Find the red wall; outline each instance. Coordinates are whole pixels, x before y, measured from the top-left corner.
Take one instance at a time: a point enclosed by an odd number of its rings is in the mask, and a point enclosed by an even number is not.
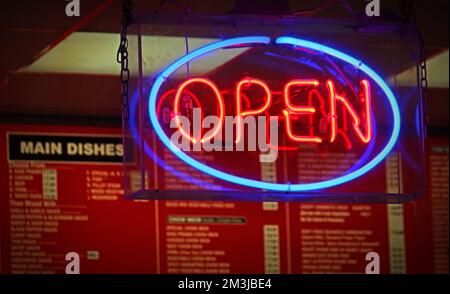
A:
[[[427,140],[426,195],[411,203],[389,207],[385,204],[281,203],[175,201],[132,201],[123,199],[123,172],[121,163],[27,162],[8,161],[7,132],[65,134],[91,134],[113,136],[122,134],[120,129],[89,127],[0,125],[0,219],[1,273],[46,272],[63,273],[66,265],[65,254],[72,251],[81,254],[81,273],[258,273],[271,272],[294,273],[331,272],[365,272],[365,254],[371,251],[379,252],[382,273],[406,271],[412,273],[448,272],[448,139],[434,139]],[[397,215],[397,223],[389,225],[389,215]],[[392,253],[393,247],[401,249]]]

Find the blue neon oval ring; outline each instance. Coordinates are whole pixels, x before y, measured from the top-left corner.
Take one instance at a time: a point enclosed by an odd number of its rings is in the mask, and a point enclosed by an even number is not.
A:
[[[206,45],[182,57],[164,69],[157,77],[150,91],[148,107],[150,120],[155,132],[164,145],[180,159],[187,164],[200,171],[222,180],[239,185],[273,191],[294,192],[310,191],[327,188],[339,185],[355,179],[367,173],[377,165],[388,155],[395,145],[399,135],[401,122],[400,113],[397,101],[391,89],[375,71],[360,61],[342,52],[327,46],[317,43],[297,38],[289,37],[279,37],[275,39],[275,44],[284,44],[297,46],[325,53],[329,55],[351,64],[366,74],[383,90],[386,95],[393,113],[393,128],[392,133],[387,143],[380,153],[367,163],[360,168],[346,175],[325,181],[303,184],[291,184],[271,183],[249,179],[237,176],[215,169],[200,162],[187,155],[174,145],[166,135],[158,122],[156,111],[156,103],[158,91],[167,77],[180,67],[190,61],[202,55],[224,47],[242,44],[269,44],[271,41],[270,37],[262,36],[250,36],[223,40]]]

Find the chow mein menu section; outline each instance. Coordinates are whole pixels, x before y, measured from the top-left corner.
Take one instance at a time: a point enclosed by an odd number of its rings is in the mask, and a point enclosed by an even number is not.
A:
[[[2,273],[64,273],[67,262],[64,257],[71,251],[80,254],[80,273],[360,273],[364,273],[367,262],[364,258],[369,251],[379,253],[382,273],[448,272],[448,140],[430,140],[427,147],[427,195],[412,203],[404,204],[240,202],[223,201],[149,200],[125,200],[123,194],[122,145],[120,129],[91,127],[3,125],[0,128],[0,172],[0,260]],[[372,182],[386,190],[399,190],[399,184],[391,174],[399,173],[402,157],[393,153],[384,164],[385,173]],[[319,177],[332,171],[321,168],[321,172],[315,172],[310,165],[320,166],[320,162],[314,162],[299,155],[298,162],[304,172],[299,177]],[[263,163],[255,171],[263,181],[276,181],[279,171],[272,163]],[[179,188],[185,184],[173,174],[162,174],[166,187]],[[345,169],[352,158],[341,157],[336,165]],[[177,163],[168,152],[162,157],[174,167]],[[215,160],[209,157],[205,153],[205,160]]]
[[[275,208],[261,203],[229,202],[166,201],[160,205],[160,216],[161,273],[277,273],[286,272],[286,258],[281,259],[282,248],[286,248],[285,213],[285,204]]]

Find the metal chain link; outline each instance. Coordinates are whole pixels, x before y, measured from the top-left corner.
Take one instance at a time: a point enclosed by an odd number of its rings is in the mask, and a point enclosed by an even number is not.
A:
[[[419,71],[420,89],[423,105],[423,111],[425,126],[429,126],[429,99],[428,84],[427,75],[426,56],[425,47],[423,38],[421,34],[419,34]]]
[[[417,30],[417,35],[419,43],[418,69],[419,70],[418,74],[419,86],[420,95],[422,100],[423,118],[426,128],[429,124],[429,99],[428,84],[427,75],[426,54],[425,45],[423,37],[419,30]],[[417,21],[414,6],[412,0],[403,0],[401,7],[402,15],[404,20],[410,22],[417,24]]]
[[[121,71],[120,75],[121,83],[122,110],[123,119],[128,121],[129,115],[129,94],[128,92],[129,88],[129,84],[130,72],[128,66],[128,46],[127,31],[128,27],[131,23],[132,17],[133,4],[131,0],[123,0],[123,4],[122,29],[120,39],[120,44],[118,49],[116,58],[117,62],[121,64]]]

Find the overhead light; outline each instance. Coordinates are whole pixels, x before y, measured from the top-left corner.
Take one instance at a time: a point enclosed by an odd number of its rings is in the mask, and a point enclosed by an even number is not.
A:
[[[430,58],[426,61],[427,71],[427,76],[428,86],[432,88],[449,88],[449,53],[448,49],[441,53]],[[412,67],[396,75],[389,78],[389,82],[392,84],[395,84],[399,86],[411,86],[417,84],[417,71],[416,67]]]
[[[110,75],[120,75],[120,65],[115,61],[120,38],[119,34],[113,33],[83,32],[75,32],[43,56],[30,65],[22,70],[22,72],[37,73],[64,73]],[[144,75],[150,75],[162,69],[167,65],[186,53],[186,41],[184,37],[174,36],[142,36],[142,60]],[[234,48],[230,50],[225,50],[209,58],[197,60],[191,64],[190,69],[191,74],[200,75],[207,73],[246,51],[249,48]],[[137,35],[129,35],[130,72],[137,73]],[[203,45],[218,40],[211,38],[188,38],[189,52]]]

